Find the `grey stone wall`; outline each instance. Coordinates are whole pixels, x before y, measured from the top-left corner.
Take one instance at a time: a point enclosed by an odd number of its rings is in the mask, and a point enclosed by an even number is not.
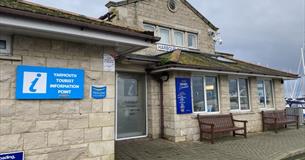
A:
[[[167,0],[147,0],[139,2],[113,8],[109,10],[116,9],[118,13],[118,17],[114,18],[113,23],[125,26],[129,26],[135,28],[143,30],[143,22],[161,26],[189,32],[198,33],[198,50],[202,52],[209,53],[214,53],[215,49],[213,40],[208,34],[208,29],[211,29],[204,21],[191,10],[180,1],[177,1],[178,10],[175,12],[171,12],[167,7]],[[137,52],[137,54],[154,55],[165,52],[163,51],[157,51],[156,46],[157,45],[153,45],[147,49]]]
[[[76,159],[89,160],[107,160],[114,159],[114,118],[115,76],[115,72],[104,72],[102,61],[103,51],[108,50],[100,46],[63,41],[22,36],[16,35],[13,39],[13,57],[0,59],[0,152],[6,152],[24,150],[27,160],[72,160]],[[81,100],[15,100],[16,72],[16,66],[22,65],[74,68],[81,68],[85,70],[85,98]],[[107,85],[108,89],[107,98],[102,100],[93,100],[89,98],[90,84],[102,84]]]

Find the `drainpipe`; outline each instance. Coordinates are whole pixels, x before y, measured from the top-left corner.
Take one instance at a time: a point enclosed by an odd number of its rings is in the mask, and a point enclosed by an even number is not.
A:
[[[163,72],[159,78],[160,90],[160,122],[161,120],[160,125],[160,137],[163,139],[165,139],[164,126],[164,91],[163,86],[164,82],[168,81],[169,79],[169,74],[167,72]]]

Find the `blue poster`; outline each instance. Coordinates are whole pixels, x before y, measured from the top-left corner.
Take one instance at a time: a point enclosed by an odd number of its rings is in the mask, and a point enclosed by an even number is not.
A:
[[[192,113],[192,106],[191,91],[190,78],[176,78],[176,100],[177,114],[187,114]]]
[[[21,65],[17,67],[16,93],[16,99],[83,99],[84,95],[84,70],[78,69],[56,68],[43,67],[31,66],[25,66]]]
[[[24,152],[21,151],[21,152],[4,153],[0,153],[0,160],[24,160]]]
[[[91,88],[91,97],[94,99],[102,99],[106,98],[107,92],[107,87],[105,86],[96,86],[92,85]]]

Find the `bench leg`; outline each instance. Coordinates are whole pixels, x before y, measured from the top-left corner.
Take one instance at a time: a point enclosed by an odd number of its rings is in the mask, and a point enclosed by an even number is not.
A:
[[[211,135],[210,139],[211,138],[210,140],[211,144],[214,144],[214,133],[212,131]]]
[[[265,126],[263,122],[262,127],[263,132],[265,132]]]
[[[297,123],[297,129],[299,129],[299,120]]]
[[[277,124],[274,124],[274,129],[275,133],[278,133],[278,128]]]
[[[237,136],[236,135],[236,132],[234,130],[233,132],[233,137]]]
[[[247,138],[247,130],[248,129],[244,128],[244,138]]]

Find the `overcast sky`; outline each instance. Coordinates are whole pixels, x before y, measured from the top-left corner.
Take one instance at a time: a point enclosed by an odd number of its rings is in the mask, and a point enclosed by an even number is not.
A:
[[[219,28],[223,42],[222,46],[217,46],[217,50],[234,53],[237,58],[249,61],[263,65],[283,70],[297,71],[297,64],[300,58],[300,49],[302,45],[304,34],[303,35],[304,13],[304,5],[303,0],[189,0],[189,2]],[[107,10],[104,5],[109,1],[106,0],[29,0],[34,2],[75,12],[88,16],[94,17],[98,17],[104,14]]]

